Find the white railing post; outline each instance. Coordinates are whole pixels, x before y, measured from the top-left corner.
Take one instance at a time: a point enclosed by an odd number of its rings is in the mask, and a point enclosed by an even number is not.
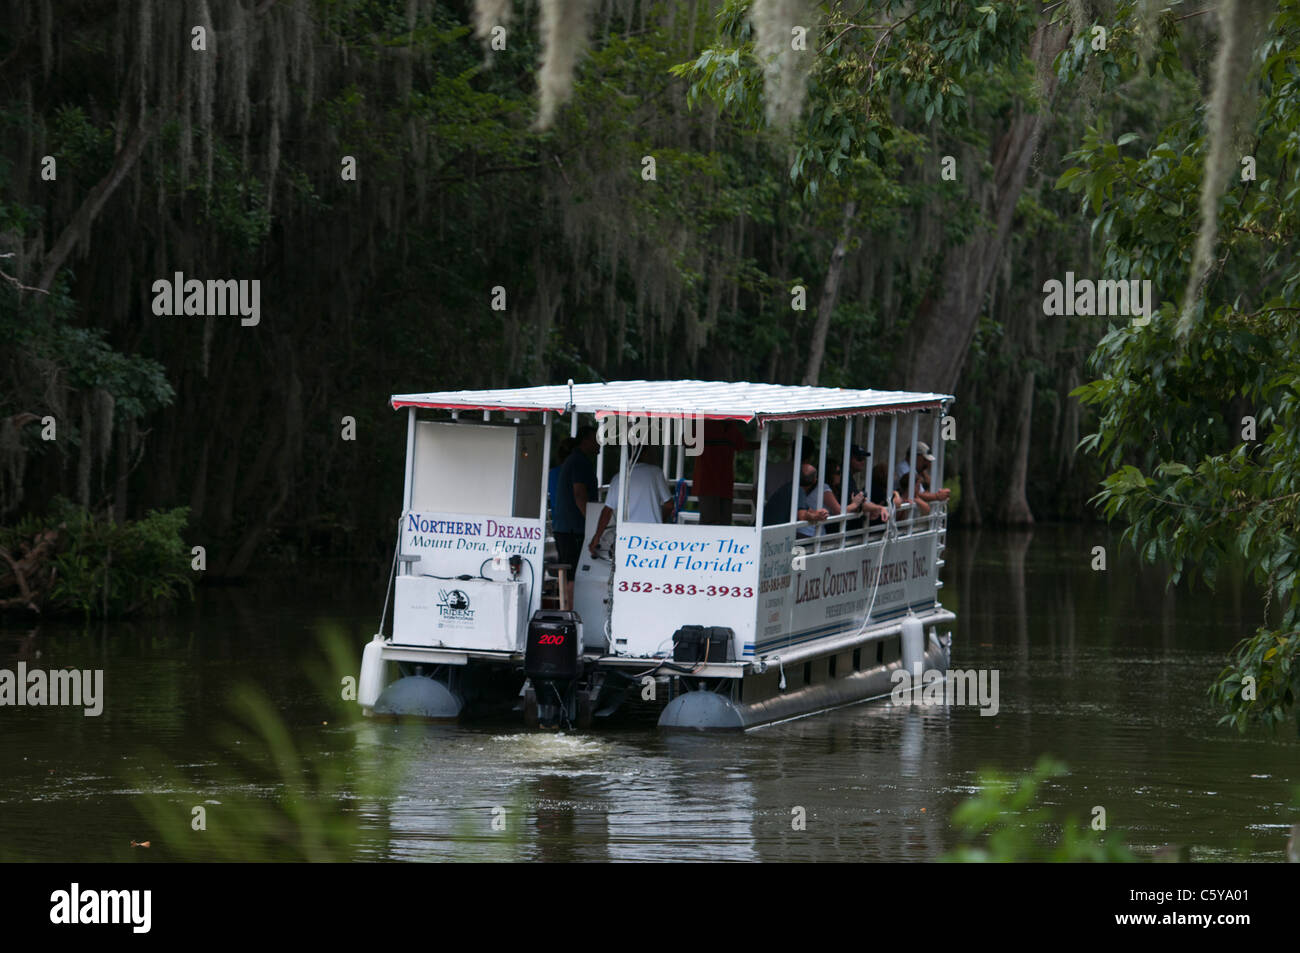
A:
[[[829,418],[823,418],[820,422],[820,434],[819,459],[816,488],[818,509],[824,504],[823,485],[829,486],[829,482],[825,480],[829,425]],[[815,543],[814,552],[820,553],[823,536],[825,532],[825,525],[820,523],[814,533]]]
[[[662,417],[660,431],[660,444],[662,448],[661,462],[663,477],[667,480],[670,473],[670,462],[672,445],[671,441],[672,435],[672,417]]]
[[[792,453],[792,468],[791,497],[789,509],[789,522],[793,523],[797,521],[797,517],[800,485],[799,480],[801,471],[802,442],[804,426],[804,420],[797,421],[796,433]]]
[[[917,443],[919,432],[919,412],[913,412],[911,416],[912,424],[909,467],[908,498],[914,502],[916,498],[916,469]],[[909,534],[913,531],[916,519],[916,513],[918,508],[914,503],[909,513]]]
[[[620,492],[616,517],[618,523],[621,528],[626,524],[627,502],[630,495],[629,490],[630,476],[628,472],[628,446],[626,440],[619,440],[620,452],[620,466],[619,470]]]
[[[602,481],[604,477],[604,470],[603,461],[605,445],[603,441],[599,439],[601,432],[601,420],[597,418],[593,417],[593,423],[597,426],[598,446],[596,466],[597,474],[597,498],[594,502],[599,502],[600,489],[603,487]],[[585,520],[585,513],[581,519]],[[616,427],[614,433],[618,432]],[[576,424],[574,428],[576,432]]]
[[[413,405],[408,408],[406,462],[404,482],[403,515],[410,512],[412,502],[414,475],[414,450],[416,427],[416,409]]]
[[[846,509],[849,503],[848,492],[850,477],[851,456],[850,458],[852,429],[851,423],[852,418],[845,416],[844,421],[844,431],[842,465],[842,475],[840,499],[841,503],[841,516],[847,516]],[[844,549],[847,544],[847,519],[843,519],[840,527],[841,533],[840,548]]]
[[[942,446],[940,438],[940,428],[942,413],[942,406],[933,413],[934,418],[932,426],[931,453],[935,458],[931,466],[930,492],[937,493],[942,489]],[[946,506],[943,501],[935,500],[933,507]],[[932,510],[937,517],[937,512]]]
[[[886,474],[887,485],[885,499],[888,508],[893,498],[896,479],[894,474],[898,417],[896,412],[891,414],[888,456]]]
[[[865,484],[864,491],[866,500],[870,501],[872,497],[873,480],[875,459],[875,446],[876,418],[873,414],[868,421],[868,432],[864,447],[867,452],[867,458],[865,466]],[[869,540],[871,529],[869,519],[864,525],[864,542]],[[889,497],[886,493],[884,506],[888,507]]]
[[[549,420],[550,411],[542,411],[543,441],[540,498],[540,513],[542,538],[541,545],[541,562],[545,563],[545,545],[549,503],[548,497],[550,462],[552,439]],[[532,599],[528,608],[529,619],[541,606],[541,594],[540,587],[533,586]],[[544,571],[538,575],[544,575]]]

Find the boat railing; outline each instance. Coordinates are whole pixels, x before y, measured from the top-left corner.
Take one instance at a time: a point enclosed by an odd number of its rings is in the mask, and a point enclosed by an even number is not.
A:
[[[797,521],[792,524],[771,524],[821,528],[815,535],[797,537],[798,544],[817,553],[848,549],[876,543],[888,533],[888,523],[872,521],[861,527],[848,530],[847,523],[866,519],[862,513],[841,513],[821,522]],[[891,518],[896,525],[899,538],[923,534],[946,526],[946,503],[941,501],[929,502],[930,512],[922,513],[920,507],[905,501],[896,507]],[[755,521],[754,484],[737,482],[733,499],[732,525],[753,527]],[[694,525],[699,524],[698,497],[689,494],[685,501],[686,505],[677,516],[677,524]],[[553,545],[553,538],[548,520],[547,541]],[[600,487],[599,496],[603,501],[608,484]]]
[[[848,529],[846,523],[865,518],[859,513],[842,513],[819,522],[799,521],[791,525],[798,527],[817,527],[821,530],[814,535],[796,537],[796,543],[813,554],[863,547],[881,541],[889,531],[889,522],[872,522],[863,527]],[[920,508],[907,502],[897,506],[892,516],[899,538],[914,536],[945,528],[946,503],[937,501],[931,504],[929,513],[921,513]]]

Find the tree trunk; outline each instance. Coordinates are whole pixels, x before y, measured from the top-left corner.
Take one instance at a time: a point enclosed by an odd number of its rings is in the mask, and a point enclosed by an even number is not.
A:
[[[1034,521],[1026,496],[1029,450],[1031,431],[1035,377],[1031,370],[1022,381],[1014,449],[1011,458],[1005,496],[1000,507],[999,515],[1003,522],[1012,525],[1032,525]]]
[[[964,244],[948,253],[943,266],[944,282],[936,294],[928,296],[916,313],[911,338],[915,345],[907,366],[907,389],[954,394],[991,281],[1010,237],[1015,209],[1028,177],[1029,166],[1050,117],[1049,107],[1058,82],[1051,63],[1068,42],[1071,30],[1067,24],[1042,24],[1032,37],[1030,54],[1038,69],[1041,102],[1039,112],[1018,113],[1005,133],[996,141],[992,156],[993,178],[981,204],[985,219],[992,223],[992,229],[975,229]]]
[[[824,356],[826,340],[842,274],[844,261],[851,234],[852,221],[856,210],[856,202],[851,200],[845,203],[839,238],[831,256],[831,260],[824,282],[806,370],[803,381],[804,385],[817,385]]]

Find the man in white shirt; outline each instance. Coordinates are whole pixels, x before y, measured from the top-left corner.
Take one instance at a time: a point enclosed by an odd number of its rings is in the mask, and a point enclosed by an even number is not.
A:
[[[627,522],[660,523],[669,521],[673,508],[673,495],[661,470],[657,448],[641,448],[638,461],[631,468],[631,475],[628,481],[628,503]],[[623,480],[621,471],[610,480],[604,507],[599,518],[595,533],[589,544],[589,551],[596,556],[598,543],[619,507]],[[636,452],[633,447],[628,453]]]

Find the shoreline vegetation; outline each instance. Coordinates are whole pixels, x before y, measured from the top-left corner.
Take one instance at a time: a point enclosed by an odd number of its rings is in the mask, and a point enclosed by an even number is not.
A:
[[[193,597],[194,557],[180,534],[188,520],[188,509],[152,510],[140,519],[119,522],[58,497],[43,516],[28,515],[10,527],[0,527],[0,613],[23,612],[43,617],[80,614],[88,618],[113,618],[164,611],[182,597]]]

